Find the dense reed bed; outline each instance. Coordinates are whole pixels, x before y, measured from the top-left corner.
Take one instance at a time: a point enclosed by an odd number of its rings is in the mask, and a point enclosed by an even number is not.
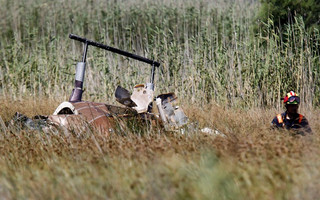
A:
[[[278,35],[272,21],[264,25],[268,28],[263,32],[253,33],[253,28],[256,24],[255,17],[260,5],[257,1],[205,1],[126,1],[60,1],[54,2],[43,0],[11,1],[1,0],[0,67],[1,92],[3,96],[14,95],[17,99],[29,94],[55,98],[59,96],[67,97],[70,93],[74,76],[74,66],[81,58],[82,45],[68,39],[68,34],[72,33],[162,62],[157,79],[157,92],[174,91],[187,102],[205,104],[214,101],[234,106],[280,106],[280,99],[287,91],[292,89],[301,93],[303,101],[309,106],[317,106],[319,102],[319,49],[320,39],[318,29],[311,33],[306,31],[302,20],[297,18],[295,23],[283,28],[283,35]],[[87,77],[85,99],[104,99],[112,97],[115,88],[118,84],[131,89],[133,84],[148,82],[150,69],[147,65],[121,57],[105,51],[89,48]]]

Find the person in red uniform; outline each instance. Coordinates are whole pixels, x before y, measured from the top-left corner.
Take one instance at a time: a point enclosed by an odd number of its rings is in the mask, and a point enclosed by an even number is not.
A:
[[[302,115],[298,113],[298,109],[300,104],[300,98],[297,93],[293,92],[295,91],[291,91],[284,97],[283,102],[285,105],[286,110],[283,114],[279,114],[275,117],[274,118],[271,123],[273,127],[279,128],[283,128],[289,130],[293,130],[294,133],[302,135],[311,134],[312,134],[312,131],[310,127],[307,119]]]

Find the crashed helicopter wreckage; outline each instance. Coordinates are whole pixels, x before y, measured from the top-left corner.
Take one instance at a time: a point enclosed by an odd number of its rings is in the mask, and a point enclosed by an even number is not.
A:
[[[69,38],[84,43],[84,48],[82,61],[77,63],[74,88],[70,97],[69,101],[62,102],[56,109],[52,115],[46,116],[36,116],[31,119],[17,112],[11,122],[23,124],[23,126],[33,129],[47,129],[54,126],[62,127],[68,130],[76,130],[86,125],[92,126],[108,134],[114,131],[117,122],[129,119],[152,120],[164,127],[166,131],[171,131],[178,130],[183,126],[187,124],[188,119],[181,108],[175,104],[177,98],[174,93],[160,94],[154,98],[154,83],[155,71],[160,65],[160,63],[134,54],[83,38],[70,33]],[[151,71],[150,82],[145,84],[141,84],[134,86],[132,93],[118,85],[115,94],[116,100],[125,107],[87,101],[82,101],[83,88],[83,84],[85,77],[87,51],[89,46],[93,46],[134,59],[138,60],[151,65]]]

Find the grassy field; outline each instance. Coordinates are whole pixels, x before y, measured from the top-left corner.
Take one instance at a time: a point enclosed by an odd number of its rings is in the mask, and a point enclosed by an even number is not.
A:
[[[203,108],[197,106],[185,108],[192,122],[198,122],[200,127],[207,126],[217,129],[227,136],[222,137],[202,133],[196,130],[188,130],[186,134],[151,131],[141,135],[130,133],[125,136],[113,134],[107,137],[94,133],[88,133],[80,137],[76,135],[51,134],[35,131],[19,131],[16,127],[2,126],[1,143],[0,165],[1,173],[0,177],[1,195],[4,199],[103,199],[107,198],[114,199],[315,199],[319,198],[320,158],[320,139],[318,134],[306,137],[291,137],[287,132],[271,131],[269,126],[270,120],[277,111],[260,109],[239,110],[215,105],[208,105]],[[3,99],[1,106],[1,116],[6,119],[18,109],[30,116],[37,113],[50,113],[58,103],[50,101],[50,109],[47,100],[38,102],[30,101],[10,101]],[[318,133],[320,128],[319,119],[319,112],[312,112],[307,115],[314,133]]]
[[[0,0],[0,198],[5,199],[296,199],[320,199],[320,136],[320,113],[319,108],[320,86],[320,38],[319,31],[307,32],[301,19],[296,17],[296,23],[283,28],[283,36],[277,34],[271,20],[266,25],[266,32],[254,33],[255,18],[260,5],[254,0],[227,1],[221,0],[202,0],[195,2],[191,0],[140,1],[128,0],[114,1],[88,0],[52,1],[44,0]],[[115,133],[107,137],[95,132],[89,132],[83,135],[23,130],[5,123],[18,111],[30,117],[39,114],[46,115],[51,114],[61,101],[67,100],[72,90],[76,63],[82,59],[82,45],[68,39],[69,32],[162,62],[156,78],[156,95],[165,92],[176,92],[193,127],[209,127],[224,133],[226,137],[205,134],[196,129],[189,128],[184,134],[163,132],[158,129],[151,129],[142,134],[132,131],[124,135]],[[135,84],[148,82],[150,69],[147,65],[89,47],[84,96],[85,100],[115,103],[114,92],[117,84],[129,89]],[[314,135],[305,137],[295,137],[286,132],[270,130],[270,123],[275,114],[282,112],[281,98],[291,88],[302,95],[301,113],[309,119]]]

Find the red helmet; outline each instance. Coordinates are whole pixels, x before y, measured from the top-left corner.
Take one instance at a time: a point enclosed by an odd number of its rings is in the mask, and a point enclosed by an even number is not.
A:
[[[290,91],[283,99],[283,103],[286,104],[300,104],[300,98],[298,94],[293,91]]]

